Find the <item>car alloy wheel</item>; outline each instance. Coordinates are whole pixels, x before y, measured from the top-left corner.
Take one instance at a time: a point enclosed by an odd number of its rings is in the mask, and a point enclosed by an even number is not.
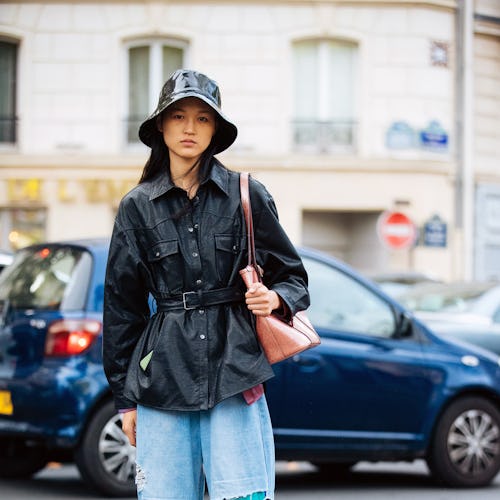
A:
[[[99,437],[99,458],[104,468],[109,474],[114,475],[119,482],[133,481],[135,474],[135,448],[131,446],[127,437],[122,430],[122,416],[116,413],[103,428]]]
[[[445,485],[457,487],[474,487],[485,486],[490,483],[500,470],[500,410],[494,403],[482,397],[466,396],[452,402],[445,410],[439,419],[435,428],[428,453],[427,460],[430,469],[436,479]]]
[[[75,452],[75,460],[82,477],[86,483],[95,490],[108,496],[122,497],[135,495],[136,491],[134,480],[135,472],[135,448],[131,446],[126,436],[122,430],[122,420],[121,415],[117,414],[112,401],[108,400],[96,409],[91,416],[82,438]]]
[[[500,448],[500,428],[487,412],[477,409],[471,409],[464,412],[457,417],[450,428],[447,443],[449,456],[454,466],[467,476],[480,475],[485,473],[491,468],[499,454]]]

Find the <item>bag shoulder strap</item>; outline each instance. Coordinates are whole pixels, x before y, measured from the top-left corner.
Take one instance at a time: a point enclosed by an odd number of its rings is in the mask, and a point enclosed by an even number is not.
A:
[[[258,267],[256,260],[255,244],[252,213],[249,189],[249,174],[243,171],[240,175],[240,191],[241,201],[245,219],[246,225],[248,252],[248,266],[253,266],[259,276],[259,265]]]

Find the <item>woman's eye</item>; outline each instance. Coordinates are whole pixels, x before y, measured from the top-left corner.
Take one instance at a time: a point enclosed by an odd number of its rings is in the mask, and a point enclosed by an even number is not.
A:
[[[200,121],[205,123],[209,122],[209,119],[206,117],[203,116],[199,118]]]
[[[182,119],[182,115],[180,114],[173,114],[172,117],[174,119],[179,120],[177,119]]]

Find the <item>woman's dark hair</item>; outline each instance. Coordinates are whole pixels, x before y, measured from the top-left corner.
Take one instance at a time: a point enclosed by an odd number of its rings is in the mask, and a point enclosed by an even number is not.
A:
[[[151,138],[151,151],[150,156],[145,165],[140,179],[139,184],[149,180],[153,178],[162,171],[169,171],[170,166],[168,149],[161,134],[157,133]]]

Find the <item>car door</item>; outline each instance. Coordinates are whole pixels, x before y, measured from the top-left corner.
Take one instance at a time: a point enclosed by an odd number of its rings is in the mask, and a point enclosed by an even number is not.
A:
[[[420,439],[425,410],[433,388],[432,379],[423,368],[424,359],[419,341],[414,337],[396,338],[396,311],[387,299],[345,270],[319,259],[302,256],[309,275],[311,306],[308,313],[322,339],[322,344],[318,347],[300,354],[275,366],[276,377],[266,384],[276,440],[277,449],[309,447],[328,448],[371,447],[385,442],[397,447],[413,446]]]

